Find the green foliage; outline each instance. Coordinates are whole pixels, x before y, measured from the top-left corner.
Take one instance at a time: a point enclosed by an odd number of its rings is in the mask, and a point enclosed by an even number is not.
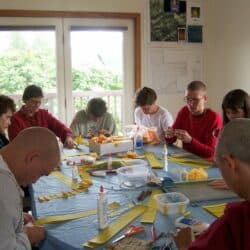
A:
[[[185,27],[186,23],[186,13],[177,14],[173,13],[164,12],[164,7],[163,0],[150,0],[150,5],[151,27],[151,41],[177,41],[178,37],[177,38],[178,34],[177,31],[178,27]]]
[[[36,39],[31,46],[28,46],[21,34],[17,32],[13,32],[11,36],[11,41],[8,49],[0,53],[0,94],[22,94],[24,89],[27,85],[34,84],[42,87],[45,92],[49,91],[54,93],[56,89],[56,64],[55,51],[49,46],[47,42],[41,39]],[[105,69],[94,68],[90,68],[85,70],[72,69],[73,91],[102,90],[119,90],[123,88],[121,76]],[[84,98],[76,98],[74,103],[76,111],[86,107],[88,97]],[[121,120],[118,116],[116,111],[114,115],[119,128]],[[56,106],[51,103],[46,103],[47,106],[52,104],[55,113]],[[115,106],[117,107],[117,103],[111,103],[111,109]]]
[[[0,88],[2,94],[7,94],[22,93],[24,89],[27,85],[34,84],[41,86],[46,91],[56,89],[56,68],[55,58],[52,51],[45,47],[38,49],[11,49],[0,55]],[[117,90],[122,89],[122,82],[121,77],[109,71],[95,68],[91,68],[85,71],[81,71],[76,69],[72,69],[73,86],[73,90],[90,90],[96,87],[97,88],[105,90]]]
[[[120,77],[111,72],[107,70],[100,69],[94,68],[90,68],[82,72],[81,70],[75,69],[72,70],[73,86],[73,90],[91,90],[97,88],[105,90],[118,90],[122,89],[122,81]]]

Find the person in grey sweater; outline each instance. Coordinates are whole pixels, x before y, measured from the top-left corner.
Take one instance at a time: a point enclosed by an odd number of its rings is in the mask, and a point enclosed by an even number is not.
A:
[[[12,250],[16,249],[21,250],[30,250],[32,246],[37,246],[45,237],[45,231],[44,227],[34,226],[29,222],[29,218],[23,218],[23,208],[22,204],[23,192],[19,185],[26,186],[34,182],[41,176],[48,175],[51,170],[58,166],[60,159],[60,152],[56,137],[53,132],[52,132],[46,128],[35,127],[25,129],[19,133],[17,137],[7,145],[0,150],[0,219],[1,223],[0,232],[0,250]]]
[[[93,98],[88,102],[86,110],[81,110],[77,113],[76,114],[70,126],[74,136],[78,136],[81,135],[85,137],[90,137],[95,136],[101,133],[105,135],[113,135],[116,131],[116,125],[114,120],[111,114],[107,112],[107,109],[105,101],[100,98]]]

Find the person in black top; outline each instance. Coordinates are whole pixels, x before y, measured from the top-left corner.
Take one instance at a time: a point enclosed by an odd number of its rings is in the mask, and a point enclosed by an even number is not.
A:
[[[8,127],[10,124],[10,120],[12,116],[12,115],[15,111],[15,104],[13,100],[9,97],[4,95],[0,95],[0,148],[4,147],[5,146],[9,143],[9,140],[6,138],[5,131]]]

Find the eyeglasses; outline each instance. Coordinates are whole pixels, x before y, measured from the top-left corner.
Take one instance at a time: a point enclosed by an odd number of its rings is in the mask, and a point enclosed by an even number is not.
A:
[[[40,100],[30,99],[29,102],[31,105],[41,105],[42,101],[43,100]]]
[[[186,96],[185,95],[184,100],[186,103],[196,103],[200,102],[200,100],[204,97],[196,98],[190,98]]]

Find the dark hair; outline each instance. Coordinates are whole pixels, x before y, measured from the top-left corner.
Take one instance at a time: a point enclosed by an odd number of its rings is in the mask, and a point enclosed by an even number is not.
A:
[[[23,102],[27,101],[32,98],[40,97],[42,98],[44,97],[43,92],[41,87],[34,85],[30,85],[26,87],[23,93],[23,94],[22,98]]]
[[[9,110],[12,110],[10,111],[15,112],[16,108],[16,106],[13,100],[9,97],[4,95],[0,95],[0,116],[5,113]]]
[[[244,117],[246,118],[250,118],[250,99],[248,93],[241,89],[234,89],[236,90],[232,90],[225,95],[222,102],[223,117],[223,121],[224,125],[229,122],[229,120],[226,115],[226,109],[230,109],[234,111],[238,111],[236,110],[241,109],[244,111]]]
[[[190,91],[194,91],[201,90],[206,91],[207,87],[206,88],[206,84],[201,81],[194,81],[190,82],[187,86],[187,90]]]
[[[143,88],[139,90],[136,92],[135,101],[136,106],[152,105],[157,99],[157,95],[155,91],[151,88],[147,87],[143,87]]]
[[[98,118],[102,116],[103,114],[107,112],[106,102],[100,98],[93,98],[89,100],[87,106],[87,114],[89,114],[93,115],[93,116]]]

